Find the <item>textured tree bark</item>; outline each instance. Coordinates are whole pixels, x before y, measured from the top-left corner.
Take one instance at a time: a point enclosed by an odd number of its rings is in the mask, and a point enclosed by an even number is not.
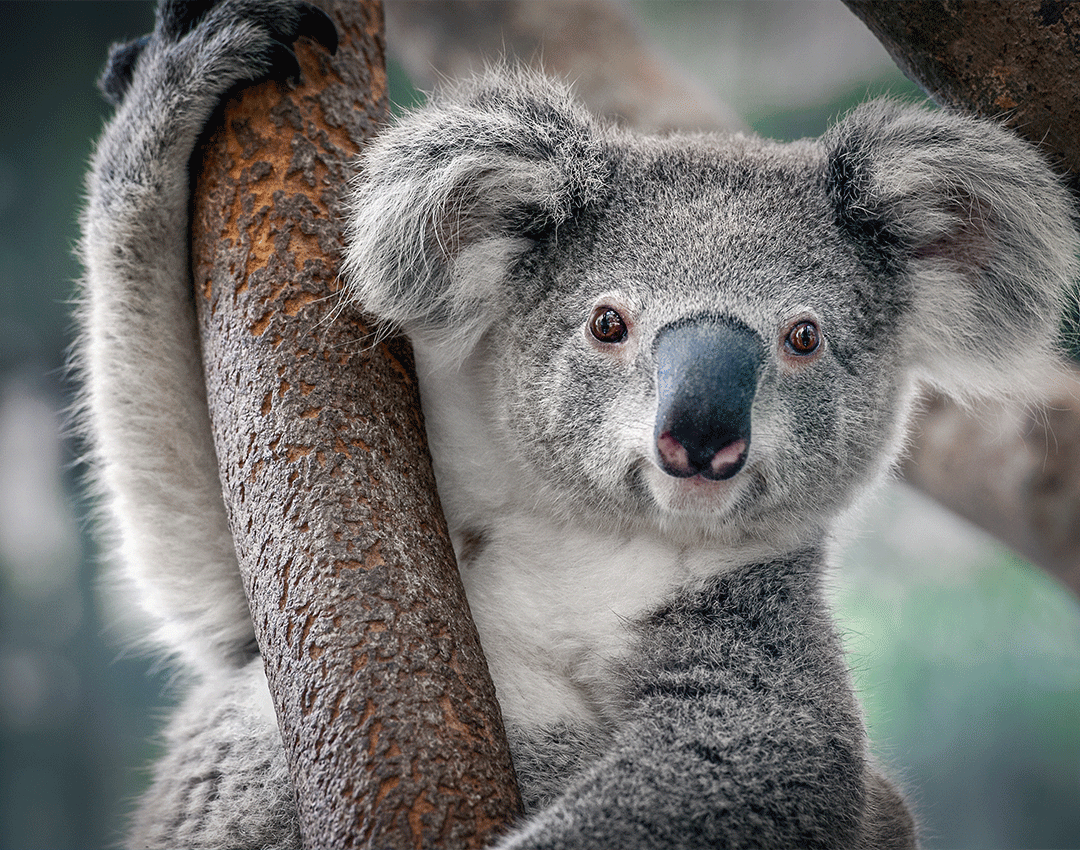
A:
[[[225,501],[295,787],[305,847],[480,847],[505,827],[520,805],[494,693],[453,559],[427,453],[410,349],[401,338],[374,343],[369,323],[338,296],[337,268],[342,248],[341,218],[351,157],[387,114],[381,8],[377,0],[329,2],[343,42],[334,58],[304,40],[297,46],[303,81],[296,89],[272,81],[248,89],[229,102],[202,151],[193,219],[193,269],[208,391]]]
[[[733,129],[730,109],[703,96],[701,84],[687,85],[688,75],[662,60],[622,7],[604,0],[567,0],[552,5],[552,16],[538,15],[529,0],[498,3],[498,15],[482,16],[488,4],[463,4],[454,0],[392,0],[387,5],[395,54],[422,85],[432,85],[438,75],[454,77],[505,48],[578,82],[577,92],[592,109],[641,128]],[[1080,596],[1080,402],[1080,379],[1061,389],[1039,410],[971,411],[941,397],[927,397],[911,432],[910,455],[902,470],[911,484],[986,530],[1058,578]],[[1038,0],[1005,3],[872,0],[845,0],[885,43],[901,66],[920,84],[948,86],[947,103],[1011,119],[1015,127],[1063,164],[1080,176],[1080,4]],[[652,102],[663,91],[683,91],[665,102],[662,121],[654,117]],[[622,73],[623,67],[649,68],[647,74]],[[920,77],[925,62],[934,72]]]

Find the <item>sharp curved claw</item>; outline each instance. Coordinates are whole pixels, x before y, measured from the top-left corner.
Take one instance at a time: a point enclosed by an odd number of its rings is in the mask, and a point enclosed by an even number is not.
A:
[[[303,3],[299,25],[297,34],[308,36],[320,44],[331,54],[336,53],[339,41],[337,29],[333,21],[323,10],[312,4]]]
[[[281,42],[274,42],[270,59],[273,78],[281,80],[288,80],[295,85],[299,83],[301,76],[301,69],[295,53],[292,47]]]

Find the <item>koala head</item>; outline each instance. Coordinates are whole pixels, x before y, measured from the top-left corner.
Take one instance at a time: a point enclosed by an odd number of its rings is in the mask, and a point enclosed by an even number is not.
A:
[[[358,182],[345,271],[349,293],[373,314],[399,327],[446,369],[470,362],[491,390],[491,445],[531,494],[564,512],[649,522],[668,532],[735,542],[798,540],[823,532],[860,490],[886,470],[898,447],[913,381],[923,378],[962,396],[1020,393],[1040,374],[1056,369],[1058,324],[1075,274],[1078,243],[1067,195],[1034,150],[995,124],[881,101],[859,107],[822,139],[783,144],[739,136],[643,136],[597,122],[555,82],[502,70],[442,96],[385,132],[367,152]]]

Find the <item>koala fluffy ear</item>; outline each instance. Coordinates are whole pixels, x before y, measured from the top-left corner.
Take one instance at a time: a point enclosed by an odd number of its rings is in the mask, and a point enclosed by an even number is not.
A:
[[[542,233],[562,222],[599,194],[604,184],[603,129],[560,84],[524,70],[501,68],[434,96],[428,104],[399,120],[368,147],[355,188],[344,270],[348,295],[375,316],[445,350],[448,355],[467,353],[493,320],[499,294],[515,259]]]
[[[1062,314],[1075,293],[1079,244],[1069,195],[1034,148],[994,122],[878,100],[858,108],[824,137],[828,158],[828,181],[839,223],[873,267],[900,284],[894,292],[912,319],[900,330],[922,377],[961,397],[994,394],[1025,395],[1058,369]]]

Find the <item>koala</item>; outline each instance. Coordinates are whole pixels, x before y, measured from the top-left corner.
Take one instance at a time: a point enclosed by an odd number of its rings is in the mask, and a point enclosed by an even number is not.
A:
[[[467,594],[499,697],[528,814],[497,846],[504,848],[912,848],[917,830],[902,797],[874,761],[822,586],[843,516],[885,477],[899,452],[915,388],[926,381],[963,398],[1022,396],[1059,367],[1058,327],[1077,273],[1078,238],[1069,197],[1037,152],[996,123],[879,100],[857,108],[822,138],[783,144],[745,135],[642,135],[592,117],[560,82],[504,66],[447,88],[385,130],[358,162],[343,270],[346,297],[412,340],[436,476]],[[80,360],[98,480],[117,530],[120,562],[188,684],[128,838],[137,847],[294,847],[300,844],[292,789],[225,518],[202,380],[188,260],[189,159],[202,127],[224,93],[242,81],[299,73],[289,47],[302,34],[335,44],[334,28],[318,10],[296,0],[161,3],[152,35],[114,50],[102,87],[118,106],[92,157],[80,248],[85,269]]]

